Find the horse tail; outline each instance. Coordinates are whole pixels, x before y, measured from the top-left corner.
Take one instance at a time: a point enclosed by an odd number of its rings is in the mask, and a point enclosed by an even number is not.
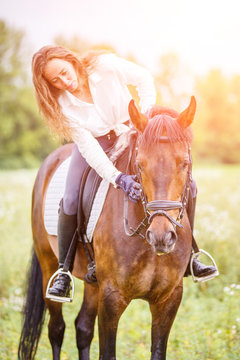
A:
[[[23,325],[19,343],[18,352],[18,359],[23,360],[30,360],[34,359],[36,352],[44,321],[46,308],[43,296],[42,283],[42,274],[40,266],[35,252],[33,248],[32,261],[28,273],[26,287],[26,298],[24,307],[23,312]]]

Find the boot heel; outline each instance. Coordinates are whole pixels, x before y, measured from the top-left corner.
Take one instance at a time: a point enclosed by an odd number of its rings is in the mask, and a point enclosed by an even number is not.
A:
[[[199,252],[193,252],[191,256],[190,265],[190,271],[194,282],[204,282],[212,279],[219,275],[219,271],[217,266],[216,263],[211,255],[207,252],[205,250],[199,249]],[[197,259],[199,255],[200,255],[203,254],[210,258],[213,264],[213,265],[216,269],[216,270],[213,274],[200,277],[198,277],[194,275],[193,266],[193,262],[196,257]]]

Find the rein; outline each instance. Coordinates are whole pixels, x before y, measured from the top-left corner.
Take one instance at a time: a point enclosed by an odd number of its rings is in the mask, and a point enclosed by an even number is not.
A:
[[[124,226],[125,232],[129,237],[138,236],[145,237],[141,232],[144,228],[151,224],[151,223],[156,216],[164,216],[171,222],[174,227],[178,226],[179,228],[183,228],[180,222],[184,215],[188,201],[190,188],[190,184],[192,180],[192,165],[191,148],[188,143],[188,151],[189,161],[187,175],[185,184],[183,192],[181,196],[181,201],[165,200],[155,200],[147,203],[147,197],[143,191],[141,200],[145,215],[145,216],[139,225],[134,229],[128,225],[128,198],[125,194],[124,201]],[[139,169],[136,164],[136,157],[138,148],[136,146],[134,154],[134,158],[136,170],[136,175],[139,182],[142,187],[142,181]],[[172,210],[177,210],[178,208],[179,212],[177,219],[175,219],[166,212]],[[170,142],[169,138],[165,136],[160,137],[160,142],[167,143],[165,142]],[[133,153],[131,149],[129,156],[127,170],[129,170],[129,168]]]

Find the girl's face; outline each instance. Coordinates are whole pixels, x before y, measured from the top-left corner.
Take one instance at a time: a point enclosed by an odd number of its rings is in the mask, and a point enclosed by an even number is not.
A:
[[[76,91],[78,88],[78,80],[76,72],[71,62],[69,62],[62,59],[54,58],[50,60],[49,60],[46,65],[44,69],[43,74],[44,78],[53,86],[58,89],[63,90],[67,90],[72,93]]]

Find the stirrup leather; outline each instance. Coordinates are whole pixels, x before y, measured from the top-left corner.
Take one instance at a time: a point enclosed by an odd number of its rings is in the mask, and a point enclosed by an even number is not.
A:
[[[199,249],[199,252],[193,252],[191,256],[190,265],[190,271],[194,282],[204,282],[210,280],[219,275],[219,271],[217,266],[216,263],[211,255],[207,252],[205,250]],[[213,274],[200,277],[195,276],[193,270],[193,260],[199,256],[199,255],[203,254],[210,258],[216,270]]]
[[[47,288],[46,291],[46,296],[45,294],[46,299],[49,299],[53,301],[62,303],[67,302],[71,302],[73,301],[74,291],[74,281],[72,275],[70,271],[65,271],[61,268],[60,268],[52,275],[48,282]],[[71,295],[70,297],[62,297],[51,294],[49,294],[49,289],[51,286],[53,280],[59,273],[69,276],[70,279],[72,284],[72,288]]]

